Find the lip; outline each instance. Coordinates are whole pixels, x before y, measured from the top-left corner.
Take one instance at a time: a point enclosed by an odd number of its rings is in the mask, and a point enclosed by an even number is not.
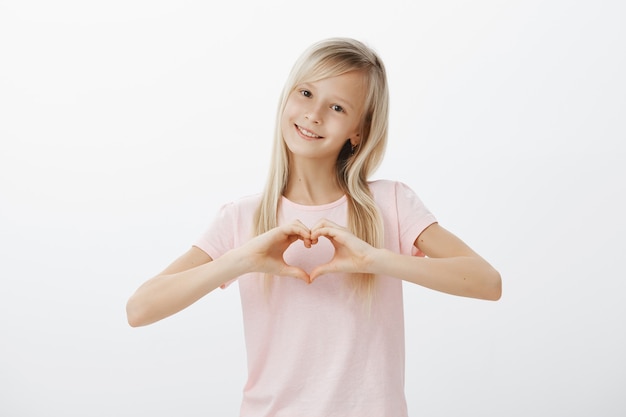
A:
[[[314,132],[294,123],[294,127],[298,135],[302,138],[309,141],[315,141],[313,140],[323,139],[323,137]],[[306,132],[313,135],[317,136],[318,137],[314,137],[308,136],[302,132]]]

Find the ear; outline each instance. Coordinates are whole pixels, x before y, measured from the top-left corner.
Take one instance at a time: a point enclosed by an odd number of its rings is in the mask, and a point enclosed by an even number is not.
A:
[[[360,143],[361,139],[359,133],[354,133],[356,134],[351,135],[349,139],[348,139],[353,147],[358,146]]]

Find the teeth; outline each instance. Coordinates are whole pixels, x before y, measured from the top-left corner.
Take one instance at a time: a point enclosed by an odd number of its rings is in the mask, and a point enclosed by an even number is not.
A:
[[[319,138],[321,137],[312,133],[307,130],[304,129],[299,126],[297,126],[298,130],[304,135],[311,138]]]

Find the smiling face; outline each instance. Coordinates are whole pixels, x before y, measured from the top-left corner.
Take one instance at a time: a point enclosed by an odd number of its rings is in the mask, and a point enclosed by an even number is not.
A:
[[[342,148],[349,139],[353,146],[360,142],[359,134],[365,98],[365,78],[361,72],[349,72],[344,74],[315,81],[296,85],[288,97],[281,119],[281,127],[283,138],[292,156],[316,159],[323,159],[335,163]]]

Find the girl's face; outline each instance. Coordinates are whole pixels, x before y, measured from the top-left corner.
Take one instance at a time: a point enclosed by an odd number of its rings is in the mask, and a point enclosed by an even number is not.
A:
[[[365,98],[365,78],[361,72],[350,72],[344,74],[312,82],[297,85],[288,97],[281,121],[281,127],[284,140],[291,153],[295,156],[318,159],[327,159],[334,163],[347,140],[351,141],[352,145],[357,145],[360,140],[358,135]]]

